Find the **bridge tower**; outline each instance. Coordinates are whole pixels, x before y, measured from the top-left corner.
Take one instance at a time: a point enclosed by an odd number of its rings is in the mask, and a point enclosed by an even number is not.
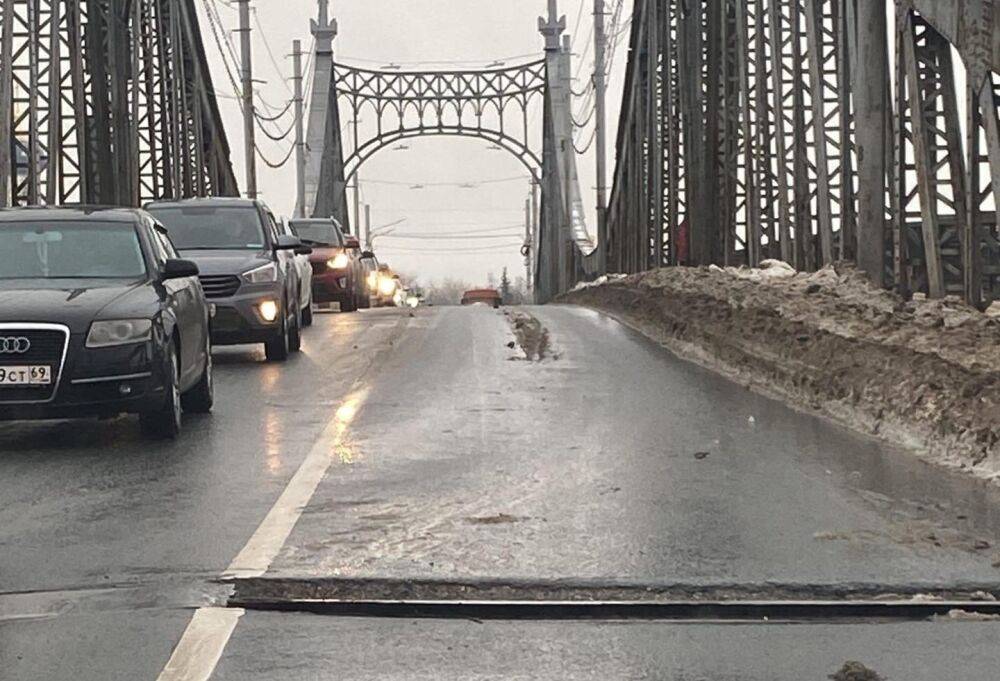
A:
[[[350,218],[347,202],[343,161],[344,157],[337,92],[333,82],[334,72],[333,44],[338,32],[338,22],[330,16],[328,0],[318,0],[318,18],[310,22],[315,44],[312,60],[311,88],[308,97],[310,104],[306,137],[305,206],[296,206],[296,214],[311,217],[335,217],[345,229],[350,229]]]
[[[523,164],[533,182],[543,190],[535,231],[526,237],[524,248],[530,259],[536,297],[541,303],[551,299],[580,279],[598,273],[598,255],[587,230],[576,167],[571,106],[571,58],[565,18],[558,15],[557,0],[549,0],[548,16],[539,20],[539,29],[545,39],[545,57],[517,65],[494,65],[484,69],[418,71],[398,68],[370,69],[339,63],[333,57],[333,42],[338,26],[329,16],[328,0],[319,0],[319,19],[311,24],[316,46],[309,116],[305,214],[317,217],[334,216],[346,226],[350,223],[346,188],[364,163],[383,148],[418,136],[456,136],[477,138],[510,153]],[[543,104],[544,114],[540,130],[530,124],[529,109],[537,103]],[[353,132],[344,140],[341,113]]]

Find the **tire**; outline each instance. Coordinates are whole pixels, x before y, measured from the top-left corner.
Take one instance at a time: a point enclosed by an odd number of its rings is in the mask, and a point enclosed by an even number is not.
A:
[[[356,296],[352,295],[351,297],[340,304],[340,308],[341,312],[348,313],[352,313],[358,311],[358,302]]]
[[[287,318],[282,314],[282,323],[277,335],[265,343],[265,353],[267,361],[272,362],[282,362],[288,359],[290,352],[290,339]]]
[[[214,405],[214,390],[213,363],[210,342],[206,349],[206,365],[201,378],[196,386],[183,395],[181,399],[183,409],[185,413],[204,414],[210,413]]]
[[[171,440],[176,439],[180,432],[182,424],[182,411],[181,396],[179,386],[179,362],[175,345],[172,341],[168,346],[168,351],[170,355],[170,380],[166,390],[164,405],[158,410],[140,414],[140,425],[143,433],[147,438],[162,440]]]
[[[359,298],[358,309],[371,309],[371,299],[367,292],[363,292]]]
[[[314,322],[312,305],[313,305],[311,298],[307,305],[302,311],[302,327],[307,328],[312,326]]]
[[[302,325],[302,313],[297,305],[292,318],[291,326],[289,329],[289,350],[293,353],[297,353],[301,351],[302,343],[302,337],[301,333]]]

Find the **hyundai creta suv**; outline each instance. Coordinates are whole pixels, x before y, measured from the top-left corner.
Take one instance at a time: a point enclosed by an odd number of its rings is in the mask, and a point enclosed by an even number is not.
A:
[[[241,199],[211,198],[150,203],[146,208],[164,226],[183,257],[196,263],[200,271],[200,280],[206,296],[217,307],[212,327],[212,343],[218,345],[263,343],[268,361],[282,361],[301,348],[302,308],[302,286],[295,263],[295,254],[307,254],[311,251],[296,237],[281,233],[272,212],[261,201]]]

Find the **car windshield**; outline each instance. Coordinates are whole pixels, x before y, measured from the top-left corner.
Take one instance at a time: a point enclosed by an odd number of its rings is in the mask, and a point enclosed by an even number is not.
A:
[[[265,246],[263,227],[257,209],[252,206],[189,206],[177,207],[152,206],[147,210],[167,228],[170,237],[178,250],[196,250],[200,249],[215,250],[245,249],[260,250]]]
[[[0,224],[0,279],[86,279],[99,278],[138,279],[144,277],[147,271],[138,235],[134,225],[126,223],[81,222],[47,222]]]
[[[343,240],[341,235],[337,229],[332,223],[325,221],[291,221],[290,225],[295,234],[300,237],[303,241],[319,245],[334,246],[339,246],[343,245]]]

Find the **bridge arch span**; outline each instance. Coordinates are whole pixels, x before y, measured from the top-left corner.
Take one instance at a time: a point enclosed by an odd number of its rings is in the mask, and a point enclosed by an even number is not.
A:
[[[481,140],[499,146],[520,162],[528,172],[534,181],[538,181],[541,173],[542,163],[541,158],[532,150],[524,146],[515,138],[493,131],[468,129],[455,126],[444,126],[436,129],[412,128],[404,128],[367,141],[345,160],[345,182],[349,185],[363,165],[385,148],[404,140],[428,137],[456,137]]]

